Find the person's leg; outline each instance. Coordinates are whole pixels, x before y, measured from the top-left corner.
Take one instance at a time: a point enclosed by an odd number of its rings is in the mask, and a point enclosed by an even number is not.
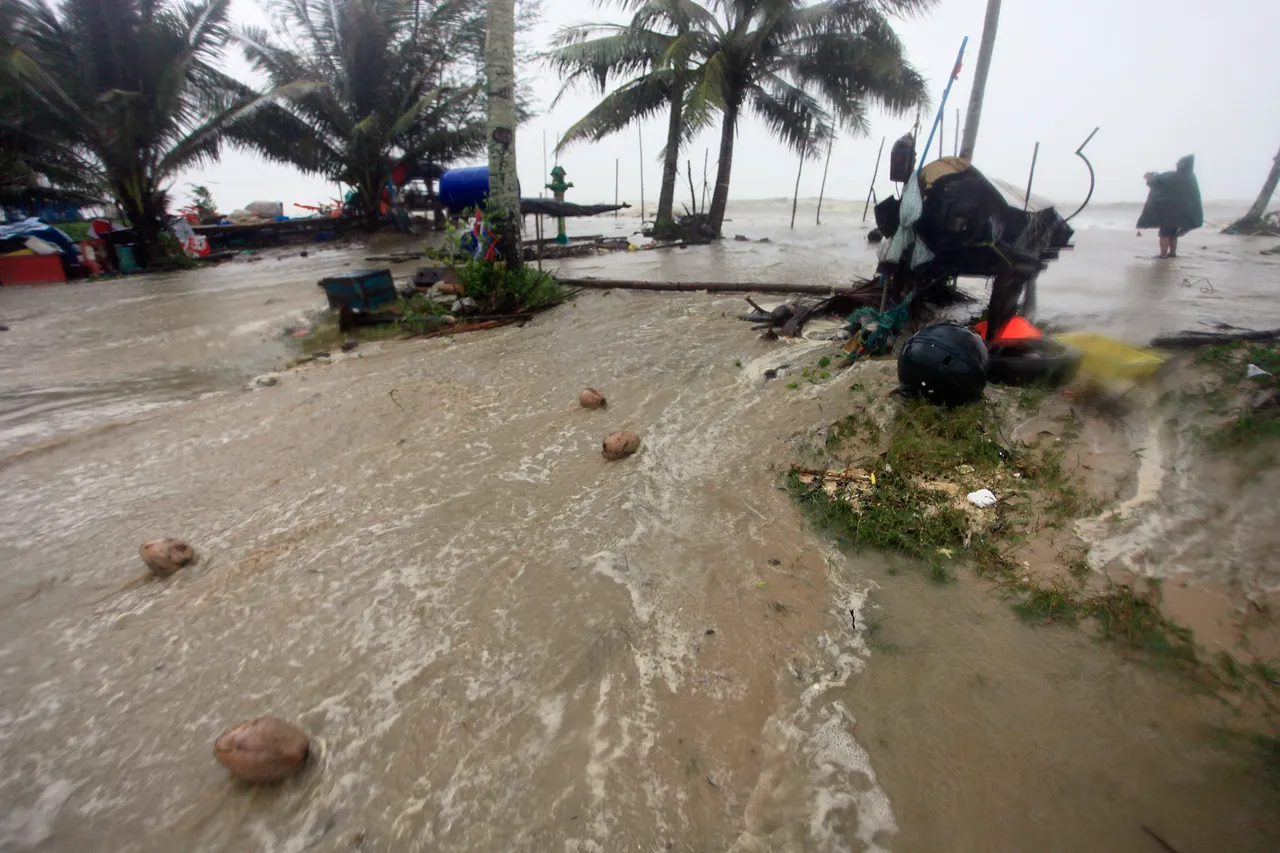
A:
[[[1168,255],[1170,257],[1176,257],[1178,237],[1176,235],[1168,239],[1169,246]]]
[[[1167,258],[1169,253],[1169,239],[1162,234],[1159,236],[1160,258]]]

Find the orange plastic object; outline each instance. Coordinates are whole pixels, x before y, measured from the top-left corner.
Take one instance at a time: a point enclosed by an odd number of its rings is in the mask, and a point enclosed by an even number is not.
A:
[[[1042,332],[1023,316],[1015,316],[1000,330],[992,343],[1006,343],[1023,340],[1037,340],[1043,337]],[[987,322],[983,320],[974,325],[974,331],[981,337],[986,338]]]

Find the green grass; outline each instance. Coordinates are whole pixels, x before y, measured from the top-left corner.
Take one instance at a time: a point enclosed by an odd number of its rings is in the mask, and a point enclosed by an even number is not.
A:
[[[1233,398],[1269,387],[1275,388],[1277,379],[1264,377],[1257,379],[1246,379],[1247,364],[1254,364],[1280,378],[1280,344],[1269,342],[1260,343],[1238,342],[1230,344],[1205,348],[1196,354],[1194,363],[1215,373],[1219,381],[1219,387],[1184,395],[1184,399],[1196,400],[1210,412],[1230,414],[1227,424],[1205,435],[1207,446],[1218,451],[1251,449],[1280,437],[1280,416],[1258,415],[1246,405],[1233,411],[1226,409]],[[1275,463],[1272,457],[1268,465],[1260,467],[1271,467]]]

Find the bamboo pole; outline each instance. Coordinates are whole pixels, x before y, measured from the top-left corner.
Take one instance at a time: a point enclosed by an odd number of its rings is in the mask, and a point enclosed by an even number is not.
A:
[[[823,177],[821,185],[815,221],[815,225],[820,225],[820,218],[821,208],[825,193],[825,185],[828,174],[829,166],[834,145],[835,136],[833,136],[829,144],[828,154],[825,163]]]
[[[878,175],[878,170],[881,159],[886,137],[882,135],[882,140],[879,149],[875,167],[869,187],[869,191],[864,206],[864,212],[862,216],[862,222],[866,222],[867,213],[871,202],[874,197],[874,185]]]

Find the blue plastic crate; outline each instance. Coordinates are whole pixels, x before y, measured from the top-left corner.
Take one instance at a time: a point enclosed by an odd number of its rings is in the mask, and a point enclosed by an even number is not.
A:
[[[365,312],[372,311],[397,299],[397,292],[389,269],[381,270],[361,270],[348,272],[322,279],[318,284],[326,290],[329,307],[334,310],[344,308]]]

